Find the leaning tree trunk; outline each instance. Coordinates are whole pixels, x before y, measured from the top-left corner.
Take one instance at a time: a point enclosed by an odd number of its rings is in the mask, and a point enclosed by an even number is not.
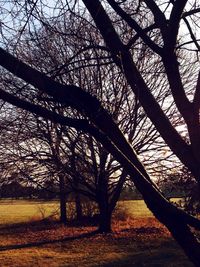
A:
[[[195,266],[200,267],[200,244],[199,242],[191,231],[191,229],[185,224],[180,221],[170,219],[170,223],[167,226],[171,233],[174,238],[182,248],[187,256],[192,261]]]
[[[200,267],[200,243],[193,232],[191,230],[186,221],[186,217],[184,221],[184,216],[181,218],[178,214],[174,214],[170,212],[168,213],[164,208],[162,213],[162,210],[161,212],[162,207],[158,204],[156,208],[151,209],[154,214],[159,220],[161,222],[166,226],[174,238],[180,246],[181,246],[185,253],[195,266]]]
[[[110,151],[116,159],[120,162],[127,172],[137,188],[143,196],[144,200],[148,207],[159,221],[165,225],[171,233],[174,238],[182,248],[188,257],[194,264],[196,266],[200,267],[200,246],[199,242],[194,233],[192,233],[189,227],[193,227],[200,231],[200,220],[196,219],[175,206],[166,199],[164,197],[153,182],[151,180],[147,173],[145,175],[133,165],[134,161],[128,159],[129,153],[123,153],[118,149],[108,140],[106,136],[98,132],[97,136],[102,142],[108,151]],[[92,131],[91,132],[96,136],[96,132]],[[121,135],[118,135],[119,140]]]

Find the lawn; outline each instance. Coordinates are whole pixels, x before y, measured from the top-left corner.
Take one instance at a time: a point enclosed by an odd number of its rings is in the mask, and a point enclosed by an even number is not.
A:
[[[49,202],[32,200],[26,201],[28,200],[0,200],[0,215],[1,213],[0,222],[0,226],[6,224],[6,225],[16,223],[20,223],[33,221],[37,221],[50,216],[55,218],[58,217],[59,211],[59,205],[57,201],[51,201]],[[145,205],[143,200],[136,200],[134,201],[120,201],[117,207],[117,212],[119,209],[119,213],[126,218],[128,217],[135,218],[146,218],[153,217],[152,213],[147,209]],[[68,213],[73,213],[70,209],[74,207],[71,203],[68,208]]]
[[[0,234],[1,238],[0,253],[0,266],[26,267],[37,266],[45,267],[72,266],[100,266],[104,267],[109,266],[113,267],[118,266],[148,266],[152,267],[157,266],[175,267],[178,266],[183,267],[192,266],[183,254],[181,250],[172,239],[166,229],[156,221],[152,214],[146,208],[143,201],[128,201],[120,202],[116,211],[113,217],[113,233],[106,235],[93,234],[97,227],[93,226],[78,227],[72,226],[65,227],[51,220],[49,221],[37,222],[45,216],[54,215],[59,203],[53,202],[19,201],[0,201]]]
[[[0,226],[3,224],[9,224],[27,222],[38,220],[40,220],[48,216],[53,215],[58,211],[59,205],[58,207],[58,202],[54,201],[48,202],[29,200],[31,201],[23,200],[1,200],[0,203],[0,212],[1,216],[0,221]]]

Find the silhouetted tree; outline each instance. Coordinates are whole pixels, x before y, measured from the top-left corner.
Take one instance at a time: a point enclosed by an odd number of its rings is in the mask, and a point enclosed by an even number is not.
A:
[[[195,65],[196,57],[192,50],[199,51],[199,45],[193,30],[193,24],[197,25],[196,16],[199,12],[199,7],[196,1],[180,0],[163,2],[150,0],[144,1],[139,1],[134,4],[130,1],[119,1],[109,0],[102,2],[95,0],[82,0],[91,16],[86,12],[82,11],[83,6],[79,6],[79,1],[67,2],[64,10],[71,16],[75,14],[84,17],[85,21],[90,23],[91,27],[95,31],[97,27],[102,36],[101,42],[112,61],[120,70],[148,116],[167,144],[174,153],[190,171],[199,184],[200,180],[199,133],[200,130],[199,119],[199,80],[197,72],[184,73],[185,59],[179,57],[179,50],[187,47],[188,42],[194,45],[188,52],[187,60]],[[67,106],[71,106],[84,115],[84,119],[75,119],[51,111],[40,105],[35,105],[33,99],[25,100],[21,90],[17,96],[10,91],[1,90],[0,95],[2,99],[21,108],[34,112],[55,122],[67,125],[91,134],[116,158],[127,172],[142,195],[147,205],[158,219],[166,226],[194,264],[199,267],[200,257],[200,246],[198,241],[189,226],[199,229],[200,225],[199,220],[182,211],[168,202],[154,184],[132,148],[106,109],[95,96],[76,85],[76,80],[66,85],[49,77],[45,74],[20,61],[17,57],[9,53],[1,47],[0,52],[0,62],[1,66],[36,89],[50,96],[55,101]],[[187,126],[188,135],[185,139],[177,132],[172,123],[163,111],[145,80],[149,64],[153,64],[159,62],[171,93],[171,99],[176,105],[178,114]],[[138,42],[148,47],[152,54],[152,61],[147,62],[144,73],[136,66],[133,54],[135,49],[142,51],[143,46],[139,46]],[[26,3],[26,10],[24,28],[20,28],[19,36],[30,20],[36,16],[41,21],[48,24],[48,18],[44,18],[45,11],[39,17],[37,4]],[[182,20],[185,24],[191,38],[187,41],[179,30]],[[110,18],[111,9],[118,17],[117,21]],[[123,24],[125,32],[118,32],[119,24]],[[57,1],[56,9],[61,2]],[[186,88],[185,81],[189,81]],[[87,46],[82,48],[87,51]],[[156,76],[154,71],[152,78]],[[127,32],[132,34],[127,36]],[[59,12],[59,8],[55,11]]]

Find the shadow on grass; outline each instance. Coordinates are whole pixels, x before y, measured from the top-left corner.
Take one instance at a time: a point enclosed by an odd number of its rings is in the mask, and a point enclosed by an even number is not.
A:
[[[192,263],[186,262],[185,263],[181,260],[179,261],[174,258],[172,259],[169,258],[161,260],[157,259],[147,258],[149,259],[145,260],[144,259],[145,256],[143,254],[143,258],[141,261],[136,257],[138,256],[131,256],[107,263],[99,265],[102,267],[125,267],[194,267],[194,265]]]
[[[110,261],[102,264],[99,266],[104,267],[123,267],[145,267],[143,266],[150,267],[184,267],[192,267],[194,266],[187,258],[178,247],[170,242],[165,242],[164,245],[158,248],[150,250],[148,250],[146,246],[142,251],[130,251],[124,256],[115,260]]]
[[[48,230],[55,229],[62,224],[57,220],[49,219],[47,216],[47,218],[40,220],[25,222],[9,224],[4,224],[0,225],[0,235],[14,234],[19,233],[26,233],[28,229],[29,230],[31,229],[32,232],[35,232],[39,230]],[[76,220],[68,221],[66,225],[66,227],[73,227],[96,226],[98,225],[98,221],[96,217],[91,217],[93,218],[88,217],[84,217],[80,220]]]
[[[23,233],[27,232],[27,230],[31,229],[31,231],[46,230],[54,229],[60,225],[62,225],[57,221],[49,220],[43,219],[45,220],[34,221],[18,223],[8,224],[4,225],[0,225],[0,235],[14,234],[19,233]]]
[[[32,242],[23,244],[18,244],[12,245],[0,246],[0,251],[12,250],[19,249],[34,247],[36,247],[49,244],[54,244],[59,242],[63,242],[76,240],[80,239],[87,238],[91,237],[97,234],[98,232],[98,230],[93,231],[88,233],[85,233],[75,236],[63,238],[59,239],[43,241],[36,242]]]
[[[148,240],[142,243],[136,240],[131,240],[135,245],[127,245],[123,238],[118,240],[113,243],[114,246],[112,251],[112,245],[113,239],[108,237],[108,241],[107,238],[100,243],[100,247],[102,247],[102,244],[109,242],[110,246],[109,250],[109,245],[105,250],[99,259],[102,260],[101,263],[98,263],[98,254],[103,252],[98,252],[98,249],[91,253],[97,256],[97,260],[93,266],[106,267],[120,267],[124,266],[129,267],[141,267],[145,266],[152,267],[191,267],[193,266],[188,260],[182,252],[176,243],[171,240],[161,241],[157,242],[157,240]],[[20,244],[12,245],[0,246],[0,251],[6,251],[20,249],[43,246],[44,245],[53,244],[71,241],[76,240],[86,239],[95,235],[99,233],[97,230],[86,233],[83,233],[75,236],[45,241],[34,242],[30,242],[25,244]],[[133,230],[137,234],[146,234],[144,233],[152,234],[157,230],[152,227],[145,229],[143,227]],[[43,228],[46,224],[42,225],[37,223],[33,225],[37,228],[42,227]],[[87,245],[84,243],[82,250],[87,252]],[[56,227],[57,223],[55,224],[52,223],[51,227]],[[90,240],[88,244],[91,244]],[[14,224],[12,227],[14,228]]]

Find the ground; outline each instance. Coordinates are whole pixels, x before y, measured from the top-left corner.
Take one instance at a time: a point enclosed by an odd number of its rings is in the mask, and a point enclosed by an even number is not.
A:
[[[116,211],[113,217],[113,234],[101,235],[96,233],[96,226],[87,226],[83,227],[71,225],[65,227],[59,224],[52,219],[53,215],[49,220],[38,221],[52,213],[55,215],[55,211],[57,208],[57,202],[46,203],[34,202],[18,200],[10,202],[0,201],[0,212],[1,216],[0,225],[0,235],[1,239],[0,250],[0,266],[15,267],[31,267],[42,266],[40,267],[77,266],[91,267],[94,266],[110,267],[121,266],[147,266],[154,267],[158,266],[167,267],[186,267],[192,266],[176,243],[171,237],[169,233],[153,216],[145,207],[143,201],[138,201],[120,202]]]

